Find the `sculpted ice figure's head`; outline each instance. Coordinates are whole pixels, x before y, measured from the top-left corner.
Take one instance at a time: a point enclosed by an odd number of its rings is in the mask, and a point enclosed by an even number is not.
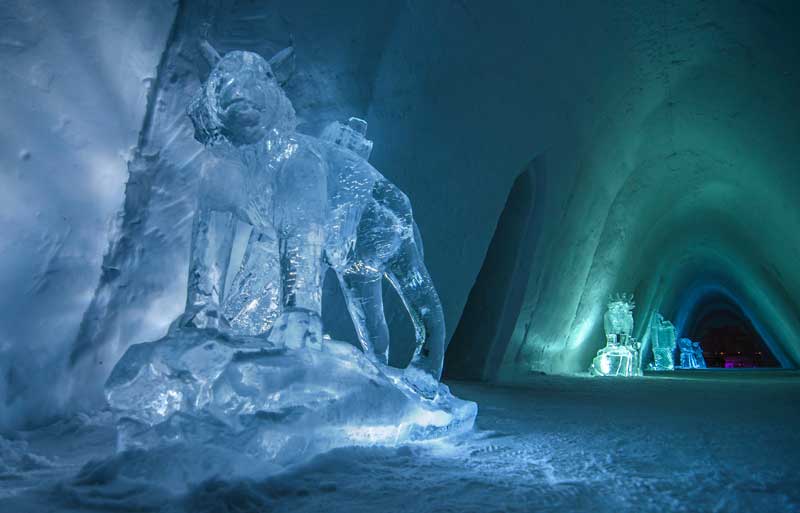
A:
[[[604,316],[604,327],[607,336],[611,334],[624,334],[630,336],[633,330],[633,317],[632,312],[635,306],[632,294],[616,294],[615,296],[609,297],[608,308]]]
[[[244,51],[233,51],[215,59],[213,49],[206,47],[206,55],[209,60],[217,60],[207,80],[187,110],[195,128],[195,138],[205,145],[213,148],[224,147],[240,147],[260,142],[271,130],[292,131],[295,127],[295,113],[291,103],[282,90],[269,63],[256,53]]]

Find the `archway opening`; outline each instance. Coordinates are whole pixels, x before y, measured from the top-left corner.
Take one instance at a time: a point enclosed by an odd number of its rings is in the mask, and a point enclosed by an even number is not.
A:
[[[740,306],[725,294],[715,293],[707,296],[694,308],[687,319],[680,336],[689,338],[700,343],[708,367],[733,369],[742,368],[781,368],[781,364],[772,352],[764,339]]]

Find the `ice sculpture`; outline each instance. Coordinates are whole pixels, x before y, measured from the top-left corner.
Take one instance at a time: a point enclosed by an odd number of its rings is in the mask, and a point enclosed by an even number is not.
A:
[[[676,331],[674,325],[669,321],[664,319],[660,313],[656,313],[651,322],[651,327],[650,338],[654,357],[653,370],[662,371],[670,371],[674,370],[674,355],[676,347]]]
[[[384,316],[381,283],[384,276],[391,282],[408,310],[415,327],[416,345],[412,365],[440,378],[444,351],[444,325],[441,305],[423,261],[408,198],[363,159],[370,154],[372,143],[364,138],[366,123],[353,117],[347,126],[337,123],[328,127],[320,140],[296,132],[293,107],[275,79],[270,64],[255,53],[233,51],[220,60],[189,110],[199,139],[219,158],[206,173],[194,234],[187,311],[177,326],[214,326],[249,334],[269,333],[271,340],[282,336],[278,326],[295,325],[292,317],[299,317],[309,324],[303,340],[312,345],[321,339],[321,284],[327,265],[337,273],[361,346],[385,363],[390,342]],[[242,264],[225,294],[233,232],[238,221],[253,227]]]
[[[106,396],[118,419],[120,448],[149,447],[175,442],[227,448],[273,462],[288,462],[345,444],[393,444],[443,436],[471,429],[477,410],[476,404],[455,398],[439,381],[444,351],[444,326],[440,302],[424,264],[408,198],[366,162],[373,144],[365,138],[366,123],[358,119],[330,125],[319,139],[295,132],[294,109],[277,82],[272,64],[254,53],[235,51],[221,57],[207,44],[203,50],[215,66],[189,110],[197,138],[215,156],[206,163],[193,230],[186,310],[162,340],[132,346],[116,365],[106,385]],[[416,329],[416,350],[408,369],[395,369],[386,365],[389,343],[381,296],[381,279],[387,277],[403,300]],[[339,278],[361,347],[323,337],[321,315],[322,277],[329,266]]]
[[[699,342],[694,342],[693,345],[695,360],[697,367],[703,369],[707,368],[706,362],[704,358],[703,350]]]
[[[597,376],[637,376],[642,374],[640,362],[640,343],[632,337],[633,325],[633,319],[632,312],[635,307],[632,294],[618,294],[614,297],[609,298],[608,308],[604,316],[604,328],[606,339],[606,346],[598,351],[590,367],[590,374]]]
[[[684,369],[699,369],[706,368],[706,364],[701,346],[698,342],[694,342],[688,338],[681,338],[678,343],[680,350],[680,367]]]

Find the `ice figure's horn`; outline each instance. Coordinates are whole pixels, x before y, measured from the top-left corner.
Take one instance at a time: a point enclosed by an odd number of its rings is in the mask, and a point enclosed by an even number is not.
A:
[[[272,69],[278,83],[282,84],[286,83],[294,71],[295,59],[294,46],[288,46],[278,52],[268,60],[269,64]]]
[[[221,56],[211,44],[206,40],[201,40],[199,44],[199,48],[201,53],[205,59],[212,68],[221,60]]]

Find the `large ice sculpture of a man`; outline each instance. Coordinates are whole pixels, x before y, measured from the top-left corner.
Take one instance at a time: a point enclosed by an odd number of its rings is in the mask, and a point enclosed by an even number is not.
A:
[[[656,313],[651,322],[651,330],[650,337],[652,350],[654,358],[653,369],[659,371],[670,371],[674,370],[674,355],[676,347],[676,329],[672,323],[664,318],[660,313]]]
[[[173,327],[215,328],[245,335],[264,335],[271,341],[292,347],[322,343],[321,301],[322,280],[329,266],[337,275],[362,348],[385,364],[390,346],[382,299],[382,277],[386,277],[398,292],[415,325],[416,345],[411,365],[439,379],[444,355],[444,328],[442,308],[423,260],[408,198],[356,152],[332,142],[297,133],[294,108],[277,81],[272,64],[253,52],[233,51],[221,57],[206,44],[204,51],[213,64],[212,72],[188,110],[198,139],[215,157],[205,165],[198,208],[194,224],[186,312]],[[229,284],[227,280],[236,226],[243,224],[252,228],[241,264]]]
[[[606,342],[606,346],[598,351],[590,367],[590,374],[598,376],[623,376],[627,377],[641,375],[640,360],[640,344],[632,337],[633,327],[633,317],[632,312],[635,307],[632,294],[619,294],[610,298],[604,318],[604,327]]]

